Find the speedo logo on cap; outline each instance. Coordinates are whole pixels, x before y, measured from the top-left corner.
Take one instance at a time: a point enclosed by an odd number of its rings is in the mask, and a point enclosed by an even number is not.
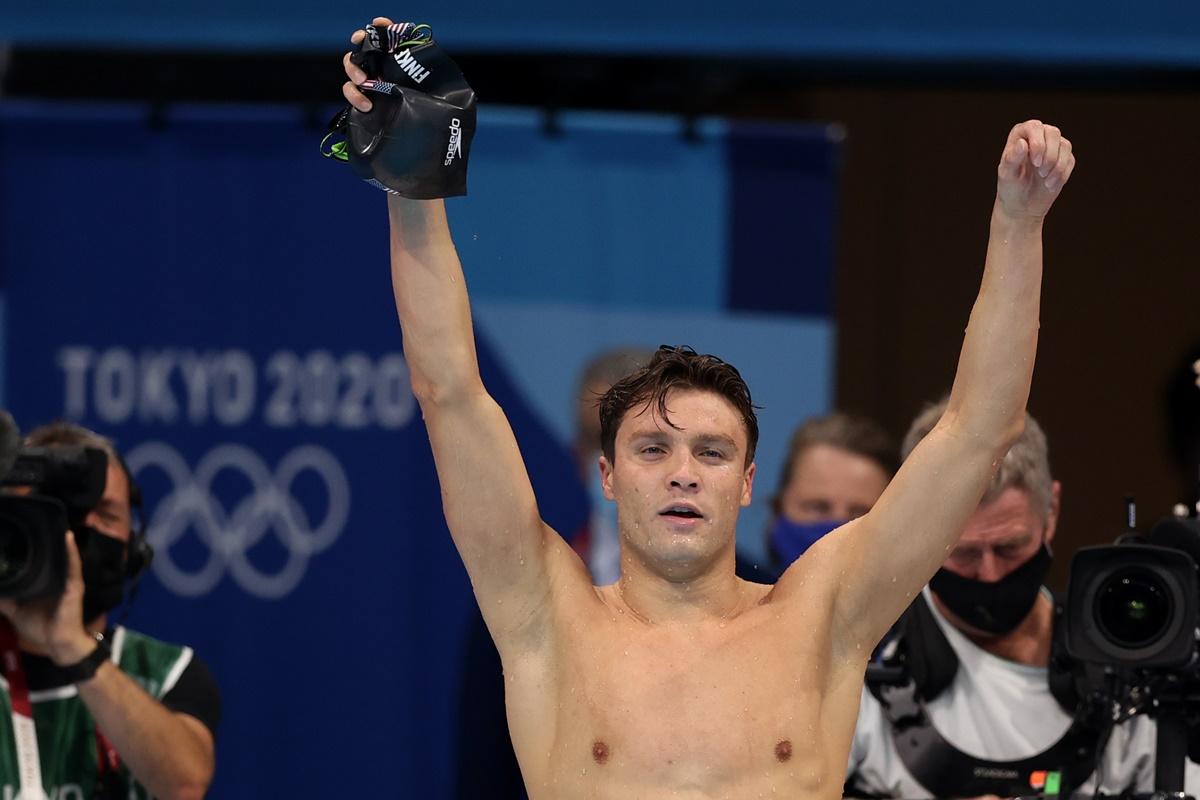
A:
[[[456,156],[461,158],[462,154],[461,149],[461,121],[457,118],[452,118],[449,126],[450,136],[444,166],[450,166],[453,160]]]
[[[399,67],[416,83],[420,84],[429,76],[430,70],[422,66],[413,56],[411,50],[407,49],[394,54],[394,58]]]

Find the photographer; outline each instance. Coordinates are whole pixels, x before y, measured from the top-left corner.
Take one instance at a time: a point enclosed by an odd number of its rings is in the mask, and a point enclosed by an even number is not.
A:
[[[1097,782],[1104,794],[1150,790],[1155,782],[1155,725],[1143,715],[1115,727],[1105,745],[1105,726],[1083,711],[1095,675],[1065,655],[1063,612],[1042,582],[1049,568],[1060,505],[1060,484],[1051,478],[1046,438],[1031,416],[1024,433],[1002,461],[992,483],[943,566],[879,648],[876,663],[895,672],[869,671],[848,768],[849,796],[906,797],[1092,793]],[[906,456],[937,422],[945,404],[925,410],[914,422],[901,448]],[[1187,768],[1192,793],[1200,789],[1193,764]]]
[[[206,793],[214,771],[214,732],[219,716],[219,694],[210,673],[188,648],[164,643],[109,623],[107,613],[121,603],[126,588],[150,561],[142,534],[133,527],[134,508],[139,504],[137,490],[110,440],[66,422],[35,429],[25,446],[54,449],[78,445],[103,451],[108,459],[102,497],[66,535],[66,582],[62,595],[21,600],[6,596],[0,599],[0,652],[4,675],[4,705],[13,712],[0,722],[0,794],[10,798],[23,788],[29,797],[38,796],[31,784],[40,783],[50,797],[161,798],[199,798]],[[18,487],[13,493],[26,494],[38,487]]]

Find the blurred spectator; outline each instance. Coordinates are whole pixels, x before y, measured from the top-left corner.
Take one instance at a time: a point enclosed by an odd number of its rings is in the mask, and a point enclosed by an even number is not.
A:
[[[894,441],[879,424],[868,418],[842,412],[807,419],[794,433],[776,493],[771,502],[773,515],[766,534],[766,547],[770,560],[766,569],[739,557],[737,574],[744,579],[771,583],[818,539],[843,524],[866,513],[880,496],[898,467],[897,449]]]
[[[595,585],[606,585],[616,582],[620,575],[620,546],[615,504],[604,497],[599,480],[598,461],[601,454],[598,400],[613,384],[646,364],[654,353],[650,349],[622,348],[601,352],[585,365],[578,382],[576,414],[576,436],[573,448],[581,479],[591,500],[588,524],[573,537],[572,544],[590,570]]]

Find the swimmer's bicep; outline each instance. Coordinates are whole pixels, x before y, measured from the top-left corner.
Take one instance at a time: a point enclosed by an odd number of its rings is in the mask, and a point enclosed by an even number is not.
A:
[[[493,399],[482,390],[477,393],[440,404],[425,404],[423,411],[441,488],[444,514],[453,539],[479,593],[500,590],[512,584],[535,583],[544,578],[544,550],[545,530],[522,457],[507,418]]]
[[[571,610],[580,610],[596,604],[597,600],[589,572],[578,555],[564,539],[549,526],[545,526],[542,547],[543,558],[537,569],[542,574],[525,582],[509,583],[489,596],[472,575],[480,609],[500,653],[505,658],[528,655],[545,656],[553,639],[555,625],[573,617]]]
[[[948,426],[939,424],[911,453],[870,512],[844,528],[846,533],[837,543],[836,568],[845,577],[836,584],[835,612],[854,636],[856,646],[873,647],[942,564],[978,502],[991,475],[992,452]]]

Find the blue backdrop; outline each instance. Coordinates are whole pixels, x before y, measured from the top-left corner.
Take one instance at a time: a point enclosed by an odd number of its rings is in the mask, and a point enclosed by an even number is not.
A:
[[[343,47],[349,32],[379,14],[403,14],[410,20],[429,22],[452,53],[463,49],[579,51],[640,54],[777,56],[866,60],[966,60],[1003,63],[1089,63],[1182,66],[1200,66],[1200,5],[1182,0],[1133,4],[1119,0],[1063,0],[1033,8],[976,0],[842,0],[761,0],[741,4],[680,0],[611,0],[602,4],[561,3],[550,0],[513,0],[503,3],[468,0],[453,4],[417,0],[392,8],[378,2],[327,3],[316,0],[261,0],[252,4],[235,0],[127,0],[117,3],[95,3],[88,0],[14,1],[0,9],[0,39],[58,47],[75,43],[111,46],[173,47],[306,48],[335,50]]]
[[[180,107],[152,129],[143,108],[16,105],[0,106],[0,267],[3,400],[24,428],[63,415],[116,436],[146,494],[155,561],[127,623],[154,635],[191,644],[214,669],[226,701],[213,797],[449,796],[464,627],[474,600],[443,523],[431,454],[409,384],[389,290],[384,196],[316,154],[320,132],[306,127],[298,109]],[[481,113],[469,198],[450,202],[451,218],[476,301],[481,369],[516,430],[545,517],[558,531],[575,531],[589,511],[567,447],[575,371],[596,350],[617,344],[691,343],[739,364],[764,407],[760,499],[742,523],[743,544],[755,553],[787,434],[797,420],[828,407],[833,336],[829,310],[838,138],[825,128],[734,128],[709,120],[688,140],[674,120],[580,114],[564,117],[561,134],[547,139],[535,115],[514,111]]]

